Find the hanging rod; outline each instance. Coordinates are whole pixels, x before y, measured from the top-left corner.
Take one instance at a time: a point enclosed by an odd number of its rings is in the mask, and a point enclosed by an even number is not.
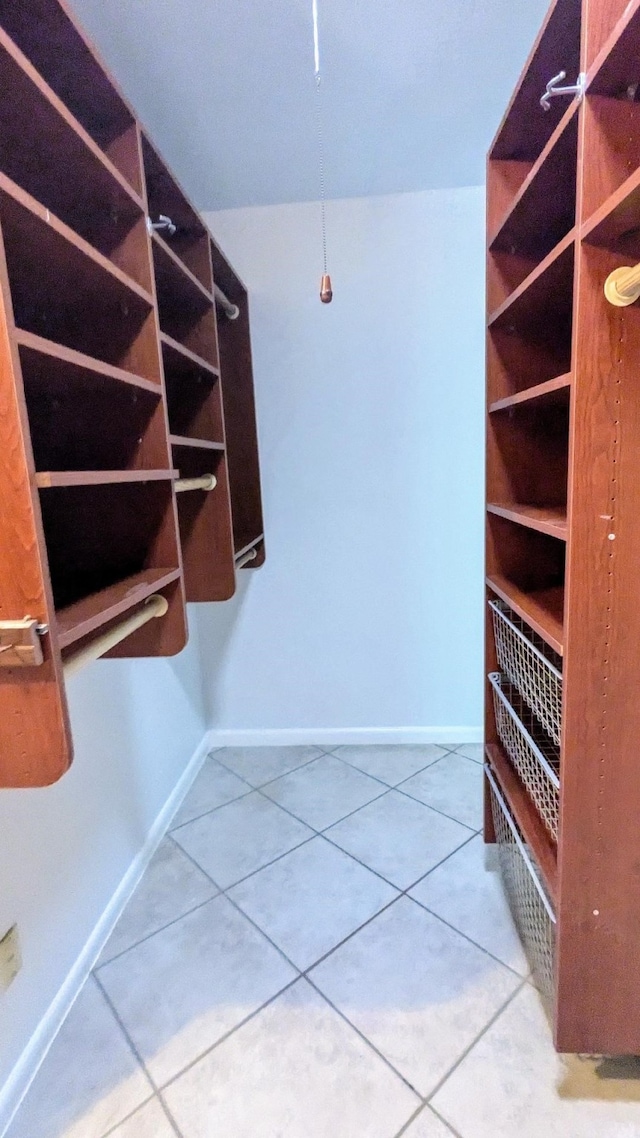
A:
[[[179,479],[174,482],[176,493],[198,490],[210,491],[214,489],[217,484],[217,480],[215,476],[209,473],[199,477]]]
[[[240,557],[235,563],[235,568],[240,569],[250,562],[256,559],[258,555],[257,550],[252,549]]]
[[[632,304],[640,298],[640,263],[632,267],[620,267],[612,271],[605,281],[604,292],[607,300],[616,307],[624,307]]]
[[[237,319],[240,313],[239,307],[231,302],[227,297],[224,292],[220,289],[218,285],[214,284],[214,293],[216,301],[220,304],[226,315],[229,320],[233,320]]]
[[[74,675],[86,665],[98,659],[151,620],[165,615],[168,610],[168,603],[165,597],[159,594],[154,594],[148,598],[140,609],[103,634],[97,637],[65,660],[64,667],[65,680]]]

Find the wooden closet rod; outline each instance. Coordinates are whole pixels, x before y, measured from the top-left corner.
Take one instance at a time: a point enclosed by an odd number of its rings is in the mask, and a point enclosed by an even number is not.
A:
[[[168,603],[165,597],[159,594],[151,595],[139,610],[125,619],[105,633],[97,637],[91,642],[66,659],[64,666],[65,680],[74,675],[86,665],[98,659],[152,619],[165,615],[168,610]]]
[[[605,296],[612,305],[619,307],[631,305],[640,298],[640,263],[632,267],[620,267],[611,272],[606,281],[604,287]]]
[[[224,311],[228,319],[233,320],[237,319],[240,313],[239,307],[231,302],[220,288],[214,283],[214,293],[216,301],[218,302]]]
[[[174,483],[176,493],[198,490],[212,491],[217,484],[217,478],[212,474],[206,474],[198,477],[179,479]]]

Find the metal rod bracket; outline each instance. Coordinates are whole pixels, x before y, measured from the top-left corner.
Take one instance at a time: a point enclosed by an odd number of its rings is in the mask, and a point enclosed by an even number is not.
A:
[[[40,666],[43,662],[43,656],[41,638],[49,628],[28,616],[20,620],[14,621],[0,621],[0,667],[7,668]]]
[[[153,222],[151,218],[147,215],[146,223],[149,234],[151,234],[155,231],[166,230],[169,235],[172,236],[176,233],[177,227],[167,215],[160,214],[157,222]]]

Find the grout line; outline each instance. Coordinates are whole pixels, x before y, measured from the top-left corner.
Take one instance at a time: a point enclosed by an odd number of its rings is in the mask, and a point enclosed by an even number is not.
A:
[[[329,752],[323,752],[321,748],[316,747],[321,753],[317,755],[284,772],[256,786],[248,782],[248,780],[239,774],[220,759],[217,760],[231,773],[234,774],[254,790],[258,790],[262,787],[270,784],[287,775],[292,773],[305,767],[316,761]]]
[[[450,1131],[454,1138],[462,1138],[458,1130],[453,1127],[435,1108],[431,1103],[428,1103],[425,1109],[430,1110],[435,1116]]]
[[[123,1125],[132,1119],[137,1112],[147,1106],[151,1103],[156,1101],[158,1096],[155,1090],[149,1097],[139,1104],[100,1136],[100,1138],[108,1138],[118,1130]]]
[[[406,791],[402,790],[402,783],[398,787],[394,788],[396,791],[412,801],[417,802],[431,810],[467,829],[472,831],[475,834],[480,832],[462,821],[452,815],[448,814],[434,806],[425,802]]]
[[[468,935],[457,928],[447,920],[414,897],[409,898],[419,905],[424,911],[428,913],[482,952],[492,960],[506,969],[514,975],[519,980],[527,979],[491,952]]]
[[[243,883],[263,870],[275,864],[291,853],[312,841],[319,836],[314,830],[310,836],[278,855],[268,862],[251,871],[243,877],[230,883],[226,887],[220,886],[206,869],[174,839],[172,835],[169,835],[178,847],[201,872],[218,888],[220,892],[226,894],[230,890]]]
[[[167,831],[165,836],[171,836],[174,832],[178,831],[195,822],[228,806],[248,796],[255,791],[247,784],[247,790],[228,800],[187,820],[176,825],[171,826]]]
[[[393,1138],[402,1138],[407,1132],[414,1122],[423,1117],[429,1117],[432,1115],[441,1122],[451,1134],[453,1138],[461,1138],[459,1132],[452,1128],[446,1121],[430,1104],[423,1101],[417,1111],[413,1114],[396,1134]]]
[[[430,1093],[427,1097],[426,1101],[430,1104],[432,1099],[439,1091],[476,1045],[489,1030],[524,987],[527,980],[522,980],[501,1006],[488,1021],[479,1033],[458,1058],[449,1070]]]
[[[101,963],[96,963],[92,969],[92,973],[96,973],[112,963],[120,959],[130,951],[142,944],[163,931],[196,912],[210,903],[218,897],[223,895],[223,891],[216,886],[218,893],[197,904],[185,912],[173,918],[158,928],[148,933],[127,947]],[[212,881],[209,876],[207,880]]]
[[[335,1005],[310,977],[305,975],[304,977],[310,985],[321,997],[362,1040],[407,1087],[411,1092],[417,1096],[419,1100],[424,1101],[423,1098],[417,1090],[401,1072],[395,1068],[391,1062],[377,1047],[346,1015],[340,1008]]]

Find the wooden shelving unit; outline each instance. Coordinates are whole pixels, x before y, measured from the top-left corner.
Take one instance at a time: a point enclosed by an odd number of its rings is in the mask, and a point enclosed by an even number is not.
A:
[[[640,1053],[640,996],[635,979],[635,940],[640,921],[637,867],[640,862],[640,783],[636,770],[640,714],[634,694],[640,680],[640,609],[637,602],[637,566],[640,562],[640,484],[637,458],[640,445],[640,306],[615,308],[604,298],[604,282],[612,270],[640,259],[640,0],[555,0],[491,149],[488,164],[487,327],[487,571],[486,841],[497,841],[507,893],[551,1017],[557,1050],[611,1054]],[[570,84],[582,73],[583,95],[553,99],[547,114],[538,105],[548,80],[563,69]],[[504,692],[516,691],[524,714],[495,695],[500,683]],[[543,760],[553,749],[560,740],[558,773]],[[549,831],[548,816],[557,817],[557,842]]]
[[[212,241],[211,235],[147,136],[63,2],[49,0],[2,0],[0,7],[0,76],[5,96],[0,122],[0,482],[3,502],[0,550],[0,786],[46,786],[64,773],[73,757],[64,679],[65,662],[160,594],[166,599],[138,629],[110,649],[110,656],[172,655],[183,649],[187,636],[185,601],[225,600],[235,592],[239,533],[262,541],[259,476],[246,292]],[[237,327],[215,305],[219,288],[242,300]],[[213,474],[216,488],[183,491],[183,480]]]

